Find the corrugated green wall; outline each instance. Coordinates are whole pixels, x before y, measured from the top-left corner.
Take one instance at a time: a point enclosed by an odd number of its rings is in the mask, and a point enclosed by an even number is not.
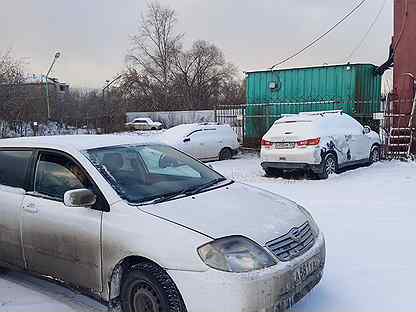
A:
[[[258,141],[277,118],[284,114],[296,113],[304,111],[316,111],[340,109],[356,117],[371,117],[373,113],[380,111],[381,83],[381,76],[373,74],[376,66],[369,64],[351,64],[341,65],[268,71],[247,72],[247,102],[245,136],[246,141]],[[270,88],[271,83],[275,85],[275,89]]]

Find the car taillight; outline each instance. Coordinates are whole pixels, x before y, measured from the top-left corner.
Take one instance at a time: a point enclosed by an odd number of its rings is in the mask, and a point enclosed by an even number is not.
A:
[[[316,138],[312,139],[309,139],[297,142],[296,145],[298,147],[299,147],[316,146],[320,144],[320,138]]]
[[[261,146],[267,148],[271,148],[273,144],[272,142],[262,139],[261,142]]]

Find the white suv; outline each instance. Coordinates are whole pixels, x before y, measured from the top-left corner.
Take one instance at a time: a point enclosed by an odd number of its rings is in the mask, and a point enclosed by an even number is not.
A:
[[[379,160],[381,143],[379,135],[367,126],[363,127],[358,121],[341,111],[328,111],[324,112],[310,112],[288,115],[277,120],[264,136],[261,142],[261,164],[267,175],[279,175],[283,170],[302,169],[314,172],[320,178],[326,178],[331,174],[335,173],[339,168],[360,163],[371,163]]]

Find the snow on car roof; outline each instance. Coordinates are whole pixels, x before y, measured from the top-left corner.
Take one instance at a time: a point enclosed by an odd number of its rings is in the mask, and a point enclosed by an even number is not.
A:
[[[285,115],[281,118],[276,121],[276,124],[294,122],[312,122],[322,120],[323,117],[328,118],[336,118],[343,115],[343,112],[339,110],[335,110],[337,111],[329,111],[307,112],[303,112],[296,114]]]
[[[172,139],[178,138],[182,138],[188,135],[192,132],[196,130],[201,129],[202,125],[200,124],[195,123],[193,124],[182,124],[171,128],[167,130],[162,135],[166,138],[174,138]]]
[[[64,150],[69,149],[81,151],[82,150],[129,144],[145,144],[157,143],[161,142],[154,137],[150,136],[115,135],[66,135],[62,136],[49,136],[27,137],[7,139],[0,139],[0,147],[25,147],[48,148],[56,148]]]

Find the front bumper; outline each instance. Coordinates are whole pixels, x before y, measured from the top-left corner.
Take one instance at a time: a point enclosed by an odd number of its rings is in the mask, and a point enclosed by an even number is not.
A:
[[[288,262],[281,262],[270,268],[259,271],[247,273],[228,273],[210,269],[205,272],[190,272],[169,270],[168,272],[176,284],[183,297],[188,312],[279,312],[285,310],[303,298],[322,278],[325,261],[325,243],[323,235],[320,233],[313,247],[304,254]],[[320,258],[320,264],[318,268],[303,279],[301,284],[295,284],[294,272],[300,266],[312,259]]]

